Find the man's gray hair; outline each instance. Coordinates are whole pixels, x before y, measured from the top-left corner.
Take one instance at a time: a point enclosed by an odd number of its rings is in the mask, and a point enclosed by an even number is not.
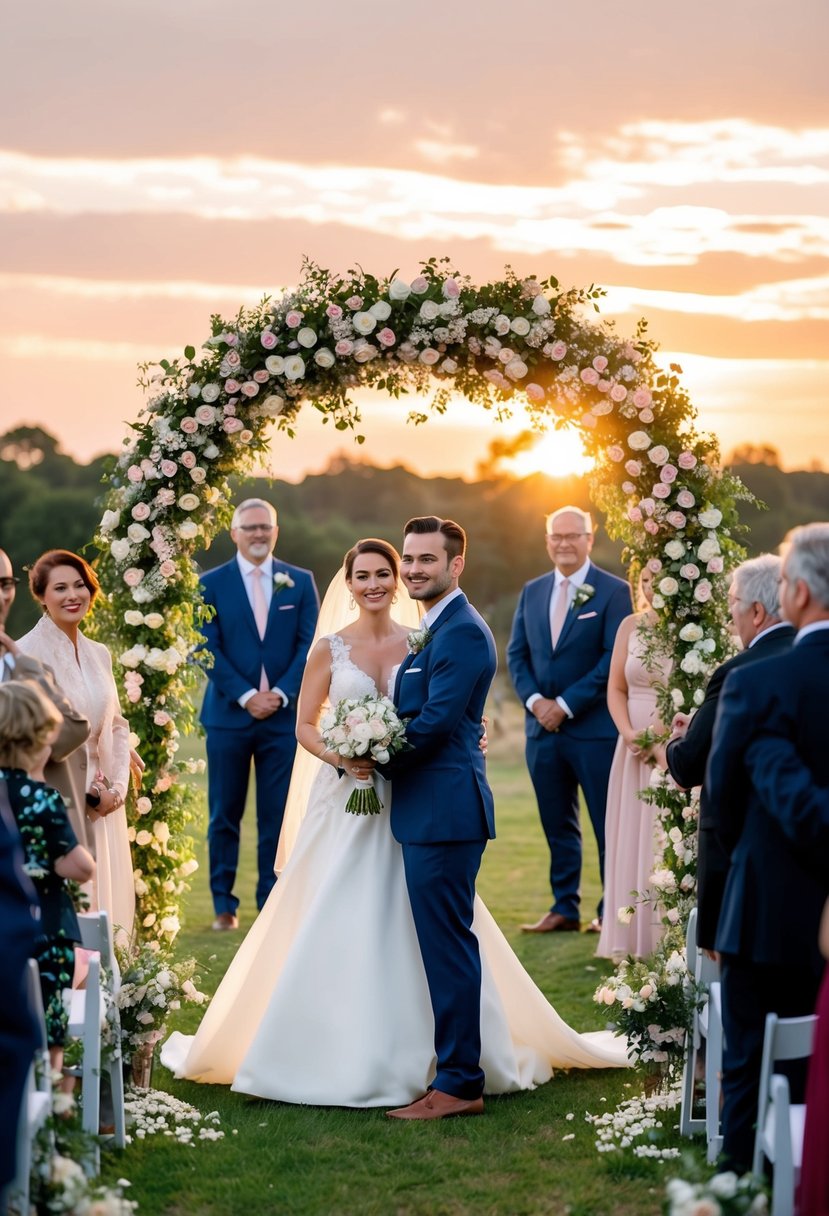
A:
[[[787,535],[781,548],[787,560],[787,579],[790,584],[800,580],[806,583],[812,596],[820,603],[823,608],[829,611],[829,522],[815,522],[792,529]]]
[[[235,509],[231,524],[231,528],[237,528],[240,524],[242,514],[249,509],[258,508],[264,508],[269,514],[274,527],[277,523],[277,512],[271,503],[259,498],[252,498],[241,501]]]
[[[585,531],[592,536],[593,532],[593,524],[591,514],[575,506],[570,505],[566,505],[547,515],[545,520],[547,534],[551,533],[554,525],[560,516],[570,513],[576,514],[583,520]]]
[[[759,603],[768,615],[777,619],[781,619],[780,594],[780,579],[782,559],[774,554],[764,554],[739,564],[733,572],[732,581],[738,597],[746,603]]]

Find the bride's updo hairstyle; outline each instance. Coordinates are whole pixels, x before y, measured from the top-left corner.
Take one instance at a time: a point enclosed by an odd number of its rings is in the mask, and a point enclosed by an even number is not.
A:
[[[394,547],[386,541],[376,538],[366,538],[358,541],[345,555],[343,566],[345,579],[350,582],[352,578],[354,564],[357,557],[367,553],[374,553],[384,558],[389,564],[395,576],[395,580],[399,579],[400,556]]]
[[[78,555],[68,550],[54,549],[46,552],[38,558],[29,570],[29,585],[33,597],[42,603],[51,573],[56,567],[69,566],[78,573],[90,594],[90,608],[100,590],[100,585],[96,575],[88,563]]]

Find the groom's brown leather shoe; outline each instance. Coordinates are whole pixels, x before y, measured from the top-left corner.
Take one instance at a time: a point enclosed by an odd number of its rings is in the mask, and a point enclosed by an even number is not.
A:
[[[522,924],[520,927],[522,931],[532,933],[541,933],[569,931],[579,931],[580,923],[578,919],[568,919],[559,913],[547,912],[540,920],[533,924]]]
[[[386,1112],[386,1117],[407,1120],[430,1120],[458,1116],[479,1115],[483,1113],[484,1105],[482,1096],[472,1100],[462,1099],[432,1088],[426,1095],[407,1106]]]
[[[230,931],[238,929],[239,925],[238,917],[230,913],[219,913],[212,924],[213,931]]]

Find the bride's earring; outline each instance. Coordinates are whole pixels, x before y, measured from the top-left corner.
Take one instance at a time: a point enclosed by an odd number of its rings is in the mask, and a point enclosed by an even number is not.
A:
[[[349,608],[352,610],[356,608],[356,602],[352,593],[349,596]]]
[[[392,605],[396,604],[398,601],[398,597],[397,593],[395,593],[391,601]]]

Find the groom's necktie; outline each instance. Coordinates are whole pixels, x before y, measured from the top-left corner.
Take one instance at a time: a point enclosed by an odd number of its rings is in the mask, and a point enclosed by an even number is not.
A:
[[[551,619],[551,635],[553,647],[556,647],[564,625],[569,605],[569,590],[570,582],[568,578],[564,578],[559,586],[555,607]]]
[[[263,570],[259,567],[255,567],[252,571],[252,603],[255,622],[260,639],[264,639],[267,626],[268,614],[268,609],[262,584]],[[260,691],[268,691],[270,685],[263,665],[260,675]]]

